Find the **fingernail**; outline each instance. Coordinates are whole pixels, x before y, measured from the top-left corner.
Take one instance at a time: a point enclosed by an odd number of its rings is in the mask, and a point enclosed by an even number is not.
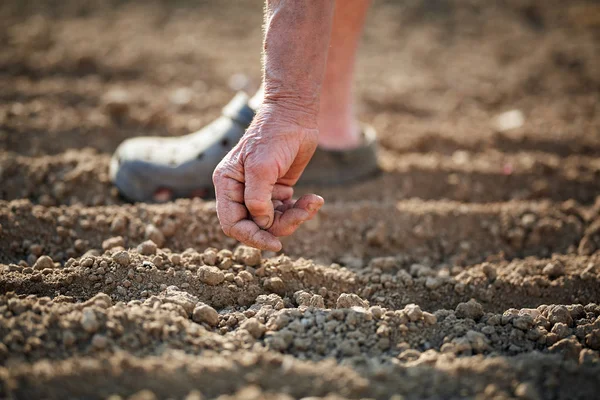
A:
[[[321,206],[317,204],[312,203],[307,206],[308,211],[312,213],[320,209],[321,207]]]
[[[267,216],[259,216],[254,218],[254,222],[262,229],[267,229],[269,226],[270,218]]]

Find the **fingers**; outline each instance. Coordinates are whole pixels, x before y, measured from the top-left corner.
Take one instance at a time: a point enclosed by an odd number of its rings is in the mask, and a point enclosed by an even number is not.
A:
[[[244,203],[253,221],[262,229],[267,229],[272,225],[274,216],[274,210],[272,200],[277,178],[277,166],[264,162],[257,162],[253,163],[252,160],[247,160],[245,166],[245,178]],[[278,194],[281,196],[287,195],[282,188],[278,188]]]
[[[282,246],[281,242],[272,234],[267,231],[261,229],[252,221],[245,219],[239,221],[233,225],[230,231],[231,236],[245,244],[263,250],[268,250],[276,252],[281,250]]]
[[[294,233],[302,223],[313,218],[324,203],[324,199],[314,194],[309,194],[303,196],[293,204],[290,202],[285,203],[278,207],[274,214],[274,221],[271,227],[268,231],[275,236],[288,236]]]
[[[244,184],[226,176],[215,176],[215,186],[217,201],[217,214],[223,230],[226,235],[234,238],[245,244],[264,250],[279,251],[281,248],[281,243],[275,236],[268,232],[260,229],[253,221],[247,219],[249,216],[248,211],[244,203]]]

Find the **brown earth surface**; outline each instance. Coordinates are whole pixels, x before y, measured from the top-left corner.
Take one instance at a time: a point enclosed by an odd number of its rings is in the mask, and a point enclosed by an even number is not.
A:
[[[314,188],[328,202],[318,217],[284,242],[283,254],[263,253],[239,245],[220,232],[213,202],[188,198],[164,204],[127,204],[110,184],[107,171],[111,153],[123,139],[141,135],[181,135],[212,121],[237,89],[255,90],[260,75],[261,1],[8,0],[0,6],[0,398],[17,399],[361,399],[593,399],[600,394],[600,6],[596,1],[506,0],[500,2],[447,0],[402,2],[374,1],[359,58],[357,85],[360,119],[376,128],[381,146],[381,176],[349,187]],[[524,119],[509,130],[502,121],[515,109]]]

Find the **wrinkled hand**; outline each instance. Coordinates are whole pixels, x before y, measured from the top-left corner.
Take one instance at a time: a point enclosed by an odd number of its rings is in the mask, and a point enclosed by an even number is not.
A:
[[[213,177],[216,193],[218,218],[225,234],[236,239],[245,244],[264,250],[279,251],[282,246],[278,237],[291,235],[304,222],[313,218],[324,203],[323,198],[314,194],[305,195],[296,201],[292,200],[293,192],[293,185],[297,182],[317,147],[318,133],[316,123],[303,123],[287,110],[263,105],[249,128],[238,144],[228,153],[216,168]]]

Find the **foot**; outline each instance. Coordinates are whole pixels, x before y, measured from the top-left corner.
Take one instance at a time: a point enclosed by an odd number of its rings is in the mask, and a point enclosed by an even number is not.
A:
[[[177,198],[201,197],[210,198],[215,195],[211,177],[216,166],[241,138],[252,120],[255,111],[248,105],[248,95],[239,92],[223,110],[223,115],[198,132],[177,138],[143,137],[129,139],[122,143],[115,152],[110,164],[110,177],[123,196],[132,201],[153,202],[165,202]],[[332,150],[319,147],[316,151],[297,185],[328,185],[345,184],[361,180],[374,175],[378,170],[376,155],[375,131],[369,127],[363,127],[361,135],[361,144],[357,147],[341,150]]]

